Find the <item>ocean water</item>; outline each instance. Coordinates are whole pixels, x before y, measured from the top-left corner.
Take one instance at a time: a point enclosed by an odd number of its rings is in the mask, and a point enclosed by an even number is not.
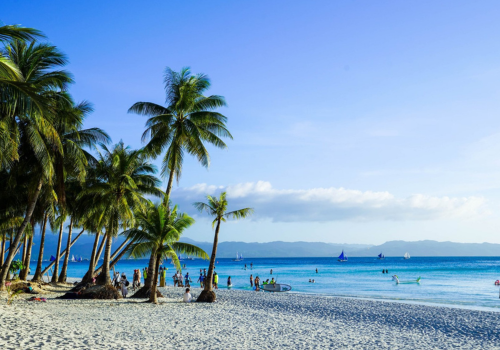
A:
[[[500,279],[500,257],[413,257],[407,261],[402,258],[389,257],[382,260],[371,258],[349,258],[348,262],[339,263],[336,258],[247,258],[237,263],[229,259],[217,259],[216,271],[219,275],[219,288],[226,288],[227,277],[231,275],[233,289],[252,290],[249,283],[250,275],[259,276],[262,281],[274,277],[278,283],[291,284],[293,293],[302,293],[405,301],[410,302],[436,303],[473,308],[486,308],[500,311],[499,287],[494,285],[495,280]],[[148,259],[131,260],[127,259],[119,262],[115,267],[116,271],[125,272],[131,280],[134,269],[147,267]],[[196,259],[180,261],[187,266],[183,271],[184,276],[188,271],[193,281],[193,286],[198,278],[200,269],[208,268],[208,261]],[[88,262],[70,263],[67,276],[79,278],[83,276],[88,267]],[[171,276],[175,273],[175,266],[166,261],[163,266],[167,267],[167,285],[174,285]],[[421,276],[421,284],[397,284],[391,279],[394,274],[398,275],[400,280],[415,280]],[[31,272],[37,267],[34,261],[31,265]],[[390,273],[382,274],[382,269],[387,269]],[[309,279],[314,279],[316,283],[308,283]],[[249,269],[252,262],[253,268]]]

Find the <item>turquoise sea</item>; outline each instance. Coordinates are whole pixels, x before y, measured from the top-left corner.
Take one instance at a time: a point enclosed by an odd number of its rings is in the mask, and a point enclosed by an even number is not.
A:
[[[262,280],[276,278],[278,282],[292,285],[292,293],[302,293],[382,299],[455,305],[460,307],[500,309],[499,287],[494,285],[495,280],[500,279],[500,257],[413,257],[408,260],[392,257],[379,260],[375,258],[349,258],[348,262],[337,262],[337,258],[247,258],[237,263],[229,259],[217,259],[216,270],[219,275],[219,286],[225,288],[228,275],[232,277],[233,289],[250,290],[249,277],[258,275]],[[115,271],[125,272],[130,279],[134,269],[147,267],[148,260],[128,260],[119,261]],[[194,283],[198,279],[200,268],[208,268],[208,261],[197,259],[181,261],[187,265],[182,274],[189,272]],[[70,263],[68,276],[78,278],[83,276],[88,267],[88,262]],[[391,278],[396,273],[401,280],[414,280],[421,276],[421,284],[396,284]],[[162,265],[168,268],[168,277],[172,276],[175,272],[174,266],[167,262]],[[35,270],[36,262],[32,262],[31,271]],[[168,278],[166,283],[173,285],[172,278]],[[382,269],[387,269],[390,273],[382,274]],[[309,279],[314,279],[316,283],[308,283]],[[254,269],[249,269],[252,262]]]

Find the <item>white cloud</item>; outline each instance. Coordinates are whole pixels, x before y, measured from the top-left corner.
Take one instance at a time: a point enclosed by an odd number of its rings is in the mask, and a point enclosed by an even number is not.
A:
[[[405,198],[397,198],[389,192],[381,192],[350,190],[342,188],[317,188],[304,190],[276,189],[268,182],[260,181],[254,183],[244,183],[225,187],[204,184],[200,184],[187,188],[176,189],[172,194],[172,200],[184,210],[192,207],[192,202],[203,201],[206,194],[217,194],[226,190],[230,206],[229,210],[252,206],[255,210],[254,218],[269,219],[278,222],[303,222],[310,221],[319,222],[342,221],[376,221],[391,220],[395,221],[410,220],[434,220],[456,218],[472,218],[485,213],[485,200],[481,197],[435,197],[418,194]]]

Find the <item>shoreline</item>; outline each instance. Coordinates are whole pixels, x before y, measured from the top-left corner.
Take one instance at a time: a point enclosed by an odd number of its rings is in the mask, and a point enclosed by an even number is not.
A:
[[[404,299],[368,297],[360,296],[327,294],[319,293],[298,292],[293,290],[286,293],[291,294],[313,296],[329,298],[342,298],[360,300],[376,301],[402,304],[417,305],[423,305],[433,307],[441,307],[457,309],[491,312],[500,312],[500,297],[499,300],[499,304],[498,308],[474,305],[465,305],[453,303],[444,303],[428,301],[408,299]],[[67,277],[67,282],[70,283],[79,282],[82,278],[71,277]],[[231,291],[239,291],[243,292],[254,293],[254,291],[245,289],[232,288]],[[227,291],[226,287],[219,289],[219,291]],[[29,274],[28,281],[33,277]],[[175,288],[172,286],[168,286],[165,288]],[[190,288],[200,289],[196,286]]]
[[[288,347],[298,349],[331,348],[360,349],[373,348],[382,349],[475,348],[492,349],[497,348],[500,341],[500,313],[433,306],[415,305],[338,297],[327,297],[315,295],[276,293],[250,293],[240,290],[217,290],[218,302],[212,304],[196,303],[185,304],[181,302],[184,288],[171,287],[159,288],[165,298],[160,298],[158,306],[147,303],[142,299],[96,300],[67,300],[55,299],[58,294],[39,295],[49,298],[46,303],[29,302],[18,299],[10,306],[5,305],[5,293],[0,294],[0,322],[6,326],[0,336],[0,347],[4,349],[30,348],[95,349],[125,348],[129,349],[188,348],[237,349],[248,348],[276,349]],[[195,297],[199,295],[201,288],[193,288],[192,293]]]

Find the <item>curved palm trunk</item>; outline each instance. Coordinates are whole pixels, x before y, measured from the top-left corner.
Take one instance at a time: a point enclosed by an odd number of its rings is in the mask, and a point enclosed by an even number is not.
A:
[[[1,269],[1,265],[3,265],[5,255],[6,239],[6,233],[3,233],[2,238],[2,240],[0,250],[0,271]]]
[[[98,231],[95,238],[92,251],[91,256],[89,263],[89,268],[87,272],[82,280],[83,283],[87,283],[90,282],[91,278],[93,277],[93,273],[95,269],[96,265],[96,259],[97,249],[99,242],[100,235],[100,231]]]
[[[170,195],[172,187],[174,175],[174,171],[175,169],[173,166],[172,169],[170,171],[169,178],[166,190],[165,200],[165,204],[168,205]],[[175,164],[175,158],[174,156],[173,164]]]
[[[41,274],[42,276],[53,266],[54,266],[56,261],[52,261],[47,267],[45,267]],[[71,246],[73,246],[80,236],[83,234],[84,230],[83,228],[82,231],[75,237],[71,243]],[[66,248],[60,255],[57,259],[61,259],[66,253]]]
[[[196,302],[214,302],[216,299],[216,295],[214,291],[213,293],[212,287],[213,275],[218,243],[218,237],[220,228],[221,220],[222,219],[218,218],[215,232],[214,239],[213,247],[206,279],[204,289],[198,298]]]
[[[44,217],[44,219],[42,229],[40,245],[39,253],[36,270],[33,278],[32,281],[42,281],[42,273],[41,275],[42,269],[43,255],[45,238],[46,228],[47,223],[48,219],[48,213],[46,213]]]
[[[144,286],[139,289],[132,297],[133,298],[146,298],[149,292],[150,293],[152,289],[152,286],[153,276],[156,266],[156,258],[154,253],[153,252],[150,256],[147,273],[147,278],[145,279]]]
[[[23,261],[25,268],[21,271],[20,275],[20,279],[24,281],[26,281],[29,273],[30,271],[30,263],[32,251],[33,240],[33,236],[30,236],[27,243],[26,253],[25,254],[25,258]]]
[[[161,255],[157,254],[152,254],[152,256],[155,256],[155,265],[154,274],[152,277],[151,291],[149,301],[156,304],[158,300],[157,299],[157,288],[158,282],[159,268],[161,259]]]
[[[25,262],[26,254],[27,242],[27,238],[25,234],[23,241],[22,252],[21,260],[24,265]]]
[[[111,257],[110,270],[114,267],[119,260],[124,256],[130,246],[133,242],[128,242],[127,246],[118,254],[118,253],[123,246],[127,243],[127,241],[124,241],[120,247],[115,251]],[[100,274],[103,269],[103,265],[102,265],[94,272],[94,276]]]
[[[61,272],[59,276],[58,281],[60,283],[65,283],[67,278],[67,270],[69,259],[71,244],[72,229],[73,223],[73,219],[71,216],[68,235],[66,253],[64,261]]]
[[[61,249],[62,238],[63,230],[63,222],[61,222],[60,226],[58,243],[57,247],[55,265],[54,270],[51,281],[52,283],[56,283],[58,279],[59,263],[59,257]]]
[[[36,205],[37,200],[41,190],[43,182],[41,178],[33,196],[29,202],[27,208],[26,214],[24,219],[17,233],[13,243],[14,247],[18,245],[27,226],[27,225],[31,220],[32,215]],[[10,249],[9,253],[2,267],[2,270],[0,274],[0,290],[5,290],[5,282],[8,272],[10,266],[14,257],[15,251],[12,249]]]
[[[111,252],[112,238],[110,235],[106,234],[106,242],[104,256],[103,266],[102,273],[99,275],[99,279],[98,284],[103,285],[111,285],[110,270],[110,258]]]

